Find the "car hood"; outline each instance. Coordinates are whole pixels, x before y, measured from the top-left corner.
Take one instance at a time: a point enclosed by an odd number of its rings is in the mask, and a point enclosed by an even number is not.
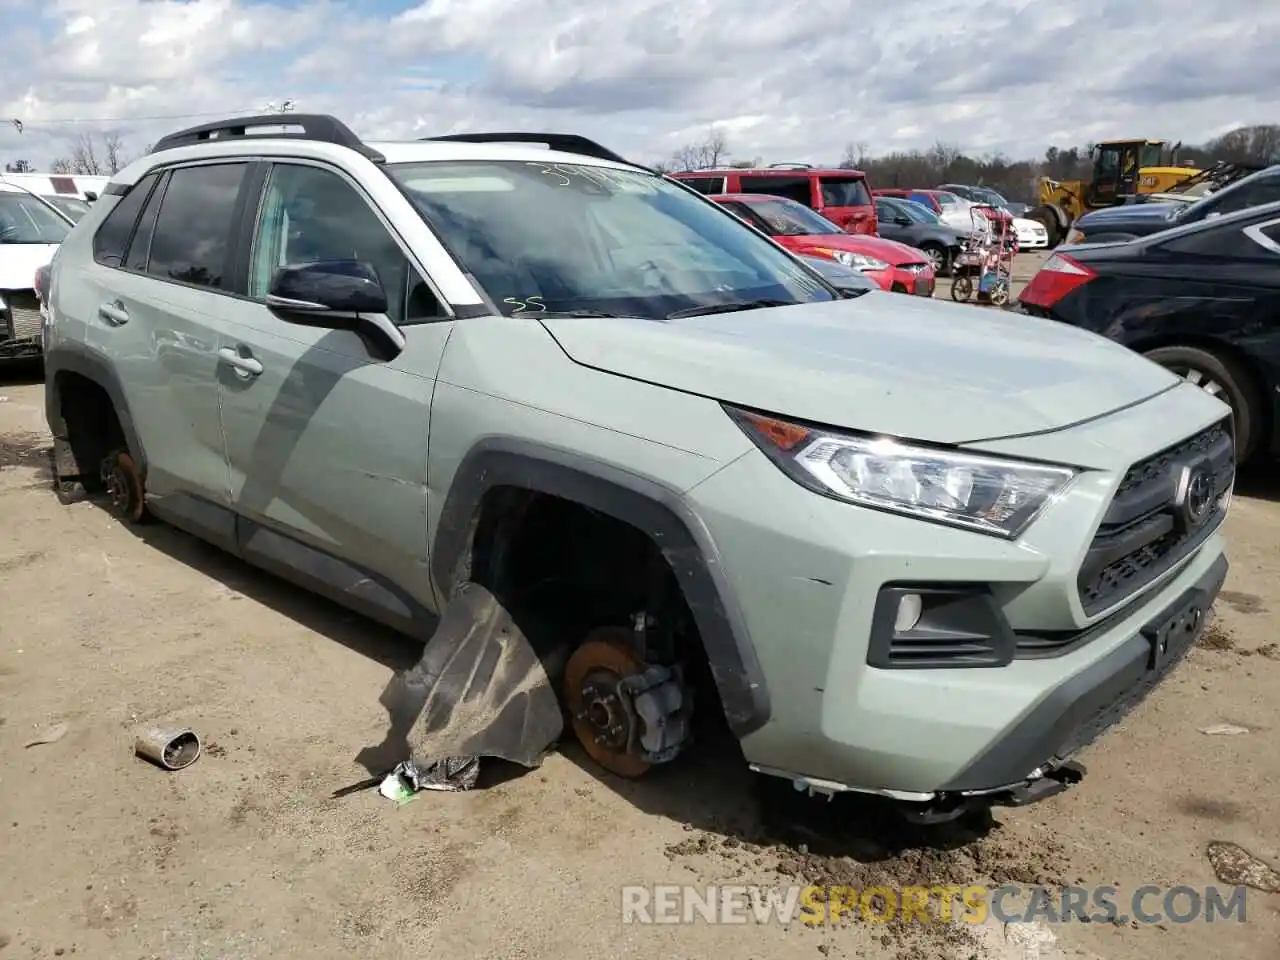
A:
[[[48,264],[58,248],[58,244],[0,244],[0,290],[29,290],[33,288],[35,271],[41,266]]]
[[[1020,233],[1045,233],[1043,225],[1037,221],[1020,217],[1013,217],[1012,224],[1015,230]]]
[[[1087,234],[1089,229],[1116,229],[1132,224],[1148,227],[1157,224],[1172,224],[1168,219],[1169,212],[1180,209],[1185,205],[1175,202],[1147,202],[1143,203],[1104,208],[1090,212],[1077,219],[1074,226]]]
[[[1054,430],[1116,410],[1167,390],[1179,382],[1174,375],[1124,347],[1078,328],[1009,312],[980,310],[913,297],[864,297],[853,299],[662,321],[639,319],[544,318],[540,321],[571,359],[583,366],[797,419],[936,443],[960,443]]]
[[[820,248],[849,251],[882,260],[894,266],[902,264],[920,262],[926,259],[920,251],[908,245],[878,237],[867,235],[841,234],[831,235],[809,235],[792,239],[796,241],[795,247],[798,251]]]

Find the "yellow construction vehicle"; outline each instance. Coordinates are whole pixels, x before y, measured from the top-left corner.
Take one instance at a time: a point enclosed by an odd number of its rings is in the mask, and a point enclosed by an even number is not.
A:
[[[1133,196],[1163,192],[1202,172],[1194,167],[1177,165],[1177,152],[1181,142],[1168,149],[1166,140],[1129,139],[1099,142],[1090,149],[1090,156],[1094,164],[1091,181],[1058,181],[1044,176],[1037,181],[1038,205],[1023,215],[1040,222],[1048,231],[1050,247],[1061,242],[1075,219],[1092,210],[1128,202]]]

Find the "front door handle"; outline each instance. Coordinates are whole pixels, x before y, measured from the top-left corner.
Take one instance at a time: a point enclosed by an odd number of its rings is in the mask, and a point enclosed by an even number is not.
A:
[[[262,373],[264,368],[260,361],[250,356],[244,356],[230,348],[221,348],[218,352],[220,361],[233,368],[239,376],[245,377],[256,376]]]
[[[99,317],[114,326],[121,326],[128,322],[129,314],[121,302],[117,301],[104,302],[99,305],[98,310]]]

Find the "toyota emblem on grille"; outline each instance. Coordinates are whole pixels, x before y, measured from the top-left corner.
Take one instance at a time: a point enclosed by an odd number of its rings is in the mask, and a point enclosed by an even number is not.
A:
[[[1175,502],[1178,518],[1185,530],[1194,530],[1206,520],[1212,508],[1215,489],[1214,477],[1210,471],[1201,465],[1183,466],[1179,480]]]

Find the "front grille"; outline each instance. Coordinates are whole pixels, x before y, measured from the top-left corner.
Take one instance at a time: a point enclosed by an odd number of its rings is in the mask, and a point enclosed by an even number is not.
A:
[[[1092,615],[1131,596],[1191,554],[1220,524],[1224,515],[1224,495],[1231,489],[1235,474],[1234,443],[1227,420],[1132,466],[1120,483],[1082,564],[1078,577],[1078,594],[1086,615]],[[1193,508],[1207,496],[1209,503],[1202,514]]]
[[[7,338],[16,340],[40,336],[42,331],[42,319],[39,308],[39,303],[33,291],[7,291],[3,296],[7,308]]]

